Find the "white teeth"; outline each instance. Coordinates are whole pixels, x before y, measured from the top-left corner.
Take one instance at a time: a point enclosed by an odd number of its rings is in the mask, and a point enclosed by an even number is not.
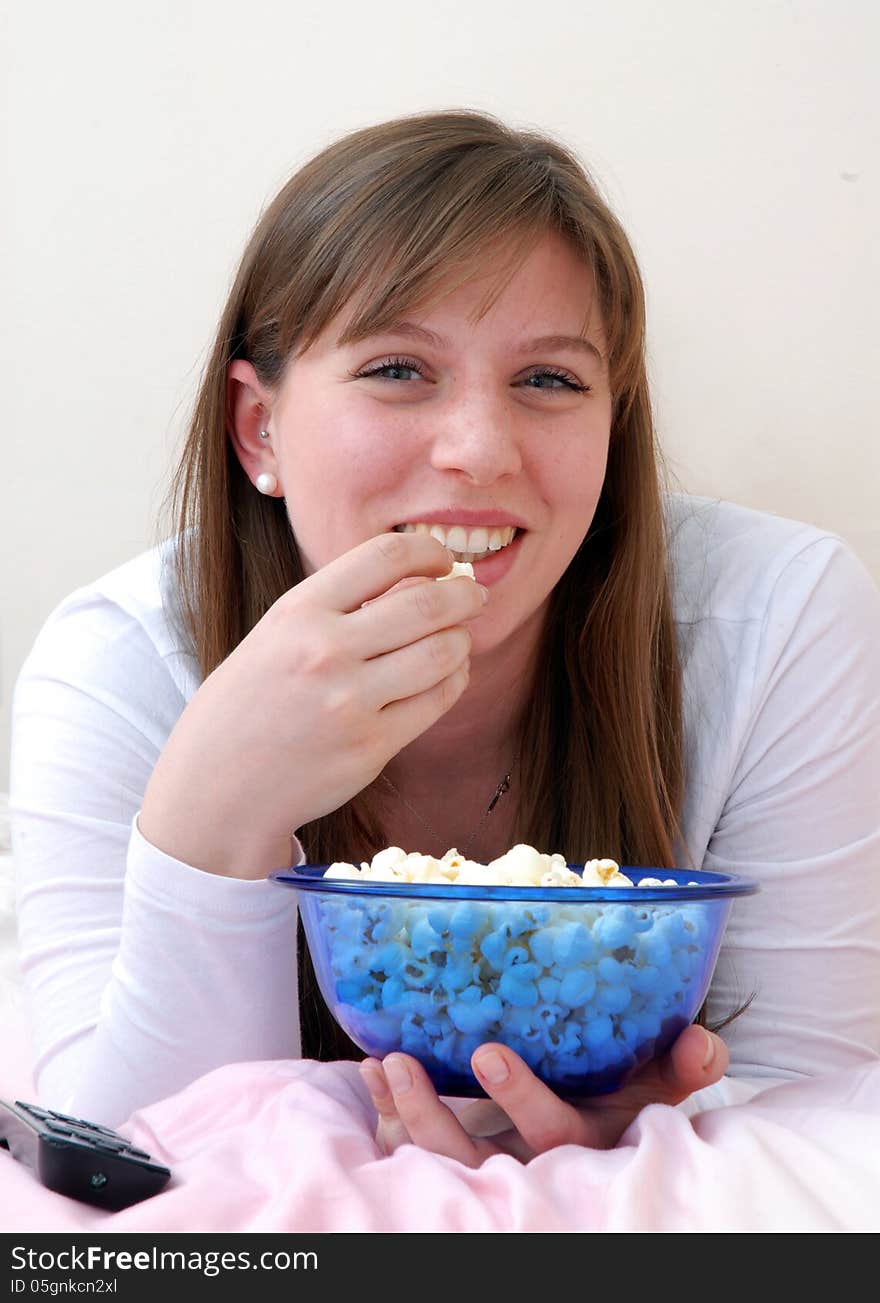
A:
[[[442,543],[451,551],[466,557],[469,553],[479,557],[487,553],[496,552],[512,542],[517,532],[516,527],[495,528],[490,530],[485,527],[478,527],[468,530],[465,526],[457,525],[450,526],[420,522],[397,526],[398,532],[409,532],[428,533]]]
[[[455,525],[451,527],[447,532],[445,544],[450,551],[463,553],[470,550],[468,543],[468,532],[464,527]]]

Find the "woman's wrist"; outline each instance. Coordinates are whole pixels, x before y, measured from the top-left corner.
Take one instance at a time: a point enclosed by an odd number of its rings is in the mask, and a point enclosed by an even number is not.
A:
[[[171,805],[162,802],[149,784],[137,820],[138,830],[143,838],[162,853],[191,867],[215,875],[250,880],[264,879],[274,870],[288,866],[299,857],[300,847],[292,833],[280,838],[261,838],[242,826],[234,827],[215,819],[199,819],[193,810],[178,802]]]

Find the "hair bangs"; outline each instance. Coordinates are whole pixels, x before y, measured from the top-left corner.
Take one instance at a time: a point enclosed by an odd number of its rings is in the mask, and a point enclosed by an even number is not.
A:
[[[375,205],[364,209],[347,232],[346,248],[338,250],[334,273],[294,332],[281,326],[282,341],[288,335],[286,351],[301,354],[309,349],[334,319],[345,317],[338,342],[344,345],[387,329],[413,310],[428,311],[467,282],[484,274],[490,259],[494,274],[476,314],[477,322],[487,314],[542,236],[559,229],[554,197],[522,156],[501,157],[487,173],[486,160],[470,153],[445,175],[427,182],[424,174],[413,173],[405,192],[397,194],[392,214]]]

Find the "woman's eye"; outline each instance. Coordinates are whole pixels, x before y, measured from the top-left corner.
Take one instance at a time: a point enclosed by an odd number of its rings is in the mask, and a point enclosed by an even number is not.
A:
[[[564,373],[547,369],[543,369],[528,376],[524,382],[527,386],[542,389],[557,390],[561,387],[571,391],[581,393],[589,391],[590,386],[583,386]],[[542,385],[532,385],[531,381],[547,380],[554,382],[546,386]]]
[[[409,359],[401,358],[391,358],[375,366],[367,368],[356,373],[354,378],[365,378],[378,377],[383,379],[396,380],[400,379],[400,372],[410,371],[421,377],[422,372],[417,363]]]

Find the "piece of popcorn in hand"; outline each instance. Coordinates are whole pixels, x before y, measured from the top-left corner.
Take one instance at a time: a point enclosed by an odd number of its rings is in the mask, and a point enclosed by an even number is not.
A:
[[[456,577],[465,576],[475,581],[475,576],[472,564],[469,562],[459,562],[455,561],[452,567],[448,574],[439,577],[438,582]]]

